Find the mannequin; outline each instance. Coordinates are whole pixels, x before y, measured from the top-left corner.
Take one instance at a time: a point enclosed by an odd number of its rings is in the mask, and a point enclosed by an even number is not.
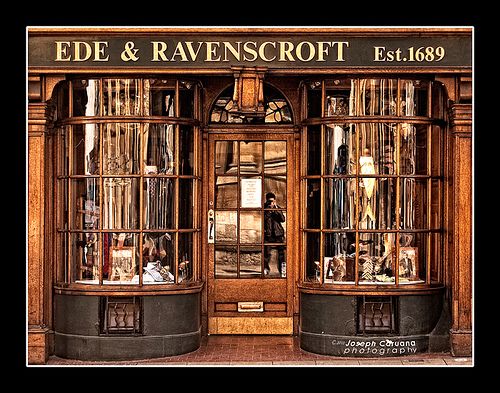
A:
[[[369,216],[371,220],[375,221],[375,216],[371,208],[371,198],[372,198],[375,185],[375,178],[362,178],[361,182],[364,188],[364,193],[366,197],[366,203],[362,204],[366,206],[363,212],[361,221],[365,221]],[[374,163],[374,158],[370,155],[370,151],[367,147],[363,151],[363,155],[359,158],[360,168],[360,175],[370,175],[376,173]]]

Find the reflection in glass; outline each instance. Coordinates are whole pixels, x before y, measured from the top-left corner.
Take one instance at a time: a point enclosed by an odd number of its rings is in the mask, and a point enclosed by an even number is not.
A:
[[[400,169],[400,175],[411,175],[415,174],[419,175],[423,175],[427,174],[427,125],[419,125],[415,126],[404,122],[401,126]],[[431,149],[434,149],[434,145],[431,145]],[[439,146],[439,141],[436,145]]]
[[[100,142],[99,125],[95,124],[83,124],[81,125],[72,125],[72,132],[73,158],[72,174],[81,175],[94,175],[99,174],[100,171],[99,160],[100,162],[99,151]]]
[[[241,246],[239,250],[240,268],[239,266],[240,277],[261,277],[262,261],[262,255],[261,246]]]
[[[145,173],[170,174],[174,174],[175,156],[175,126],[166,124],[145,124],[143,134],[144,148],[143,157]]]
[[[358,266],[359,280],[363,282],[394,283],[394,262],[393,257],[395,249],[395,233],[360,233],[359,238],[359,257]]]
[[[71,282],[86,282],[98,283],[99,277],[98,269],[100,256],[100,250],[99,233],[78,233],[70,235],[71,255],[71,267],[72,277]]]
[[[277,203],[280,208],[286,208],[286,195],[287,197],[286,190],[286,176],[274,175],[268,176],[266,175],[264,179],[264,195],[270,192],[275,193]]]
[[[305,232],[305,246],[306,255],[305,253],[306,263],[306,276],[307,280],[312,281],[320,281],[320,239],[321,234],[317,232]]]
[[[102,233],[103,241],[102,245],[103,261],[103,278],[105,284],[133,284],[132,278],[138,273],[140,252],[139,245],[139,234],[127,233]]]
[[[103,178],[103,229],[137,229],[139,225],[139,190],[138,183],[139,179],[135,178]]]
[[[286,245],[275,245],[269,246],[265,245],[264,248],[264,271],[265,277],[274,278],[286,277]]]
[[[215,149],[215,170],[216,174],[237,174],[238,160],[239,155],[238,152],[238,141],[217,141]]]
[[[238,263],[237,256],[238,258],[237,250],[237,246],[227,246],[215,245],[215,276],[218,278],[236,278],[238,273],[237,268]]]
[[[179,275],[179,283],[185,281],[190,281],[193,277],[193,233],[179,233],[179,259],[178,263]]]
[[[360,92],[360,115],[380,115],[397,116],[397,79],[359,79]]]
[[[160,116],[166,116],[171,117],[175,116],[175,81],[152,79],[144,81],[144,111],[145,115]]]
[[[75,179],[71,180],[72,190],[71,188],[71,193],[73,201],[72,206],[73,206],[70,224],[72,229],[91,230],[95,230],[99,228],[100,209],[99,178],[86,178],[84,179]]]
[[[240,174],[260,174],[262,171],[262,142],[240,142]]]
[[[237,211],[215,211],[215,238],[216,242],[227,242],[236,243],[237,239]]]
[[[237,208],[238,185],[236,176],[217,176],[216,180],[215,191],[215,204],[216,208]]]
[[[179,179],[179,189],[178,212],[180,212],[179,217],[179,228],[184,229],[189,229],[193,228],[193,213],[194,209],[193,194],[193,179]]]
[[[347,282],[354,283],[355,277],[355,266],[356,236],[354,232],[348,232],[346,233],[326,233],[324,236],[324,259],[323,261],[324,265],[323,270],[324,278],[324,282],[328,283],[337,282]]]
[[[320,179],[307,179],[307,190],[306,209],[307,213],[306,228],[320,228],[321,198]]]
[[[143,238],[142,254],[143,262],[143,284],[154,283],[175,283],[175,268],[174,264],[175,246],[175,234],[167,233],[144,233]],[[133,278],[138,284],[138,275]]]
[[[331,178],[324,181],[325,187],[324,193],[325,207],[324,213],[325,217],[325,228],[330,229],[355,229],[355,204],[356,180],[353,178]]]
[[[175,180],[170,178],[146,177],[148,178],[144,178],[143,188],[144,204],[144,229],[155,229],[174,228],[174,223],[173,218],[174,218]]]
[[[326,80],[325,83],[326,92],[325,111],[325,116],[350,116],[355,115],[356,106],[355,105],[356,100],[355,91],[356,79],[337,79],[335,80]]]
[[[428,116],[428,96],[429,82],[417,80],[402,80],[401,93],[401,98],[402,116]]]
[[[356,148],[355,125],[335,125],[327,125],[325,129],[325,174],[349,174],[355,172],[356,168],[356,163],[355,159],[356,155]]]
[[[286,141],[268,141],[264,143],[264,173],[267,175],[286,174],[287,170],[286,165]]]
[[[262,239],[262,222],[261,215],[260,211],[250,212],[244,211],[240,211],[240,243],[260,243]]]
[[[99,80],[90,79],[90,80],[72,80],[73,92],[73,116],[99,116],[100,110],[99,111],[100,100],[99,93],[100,87]]]
[[[400,284],[422,282],[426,281],[426,254],[428,233],[401,233],[399,242],[400,244],[399,251],[398,266],[399,282]]]
[[[116,116],[131,115],[136,116],[140,115],[140,103],[139,87],[141,80],[139,79],[103,79],[103,116]]]
[[[104,136],[103,145],[103,174],[119,175],[128,174],[138,174],[140,167],[139,123],[106,123],[103,129]]]

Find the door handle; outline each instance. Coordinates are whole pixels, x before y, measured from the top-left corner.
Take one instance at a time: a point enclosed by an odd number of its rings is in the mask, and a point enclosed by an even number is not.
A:
[[[214,218],[214,210],[212,209],[211,208],[208,212],[208,242],[209,244],[213,244],[214,242],[214,225],[215,227]]]

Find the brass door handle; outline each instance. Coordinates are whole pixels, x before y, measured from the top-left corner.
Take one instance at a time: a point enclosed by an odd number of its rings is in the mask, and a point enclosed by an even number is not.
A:
[[[214,210],[212,209],[211,208],[208,212],[208,242],[209,244],[213,244],[215,239],[214,238],[214,228],[215,224],[214,219]]]

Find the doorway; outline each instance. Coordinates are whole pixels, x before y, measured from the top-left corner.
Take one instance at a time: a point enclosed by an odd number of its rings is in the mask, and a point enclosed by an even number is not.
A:
[[[242,131],[236,132],[210,133],[209,138],[209,163],[207,227],[208,273],[208,334],[293,334],[293,278],[295,274],[294,260],[296,242],[292,241],[296,223],[294,167],[294,139],[292,133],[251,133]]]

